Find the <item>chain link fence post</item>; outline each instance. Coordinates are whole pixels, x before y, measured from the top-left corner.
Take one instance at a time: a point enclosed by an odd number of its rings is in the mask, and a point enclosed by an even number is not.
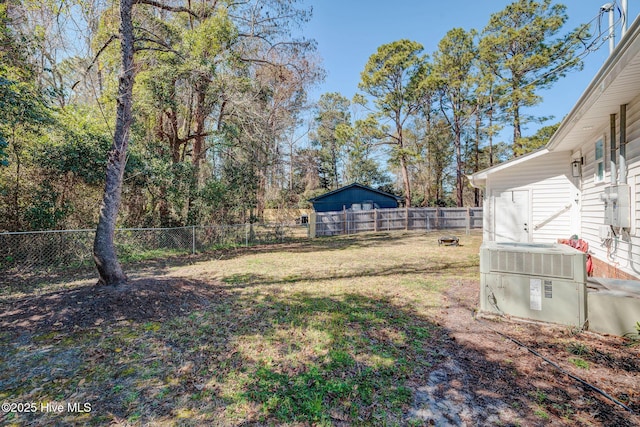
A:
[[[193,225],[192,228],[192,255],[195,255],[196,253],[196,238],[195,225]]]

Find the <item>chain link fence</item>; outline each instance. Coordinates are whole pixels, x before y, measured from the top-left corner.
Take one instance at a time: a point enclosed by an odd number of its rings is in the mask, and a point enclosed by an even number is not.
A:
[[[117,229],[115,236],[116,249],[121,260],[128,261],[178,254],[193,254],[212,250],[283,242],[308,237],[307,228],[298,225],[280,224],[242,224],[223,226],[195,226],[171,228],[141,228]],[[59,230],[53,231],[0,233],[0,272],[15,271],[31,271],[78,267],[92,264],[92,252],[95,230]]]

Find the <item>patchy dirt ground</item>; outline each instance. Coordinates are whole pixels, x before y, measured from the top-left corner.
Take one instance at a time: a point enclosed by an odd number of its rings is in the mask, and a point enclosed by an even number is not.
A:
[[[577,425],[588,425],[625,426],[640,425],[640,361],[638,347],[629,347],[626,341],[618,337],[571,331],[564,327],[518,322],[505,319],[485,319],[472,317],[477,305],[478,285],[474,282],[459,282],[452,284],[446,297],[448,304],[442,309],[438,321],[448,331],[449,339],[446,346],[439,351],[443,361],[435,366],[426,383],[414,383],[415,403],[408,413],[415,424],[416,419],[423,420],[425,425]],[[38,298],[25,298],[7,307],[3,305],[0,321],[5,331],[19,332],[34,331],[41,333],[69,328],[84,328],[120,320],[135,321],[157,321],[201,309],[220,293],[186,280],[175,279],[155,280],[136,280],[132,286],[119,290],[86,287],[64,294],[56,293]],[[570,377],[565,372],[572,373],[625,405],[628,410],[594,390]],[[497,332],[514,339],[562,367],[563,371]]]
[[[407,326],[382,323],[392,313],[405,309],[404,318],[413,320],[416,334],[431,345],[417,376],[409,376],[405,386],[412,391],[407,400],[398,400],[403,425],[472,426],[540,426],[551,425],[640,426],[640,346],[631,347],[623,338],[578,331],[566,327],[476,316],[479,288],[474,266],[466,267],[447,261],[439,269],[425,262],[426,258],[409,259],[414,247],[424,247],[426,237],[407,246],[402,238],[392,241],[384,235],[386,257],[396,244],[399,261],[374,261],[366,272],[354,263],[361,259],[368,261],[378,253],[362,252],[381,244],[377,239],[325,243],[324,270],[305,270],[309,266],[301,261],[289,269],[291,252],[300,258],[306,250],[311,260],[322,248],[301,245],[253,250],[256,256],[248,257],[246,252],[224,255],[236,264],[216,264],[212,271],[210,260],[192,259],[175,260],[176,271],[161,263],[149,263],[133,272],[131,285],[117,290],[83,284],[33,291],[0,300],[0,350],[0,366],[12,370],[9,377],[0,374],[0,402],[42,395],[52,383],[54,397],[61,389],[103,405],[87,417],[49,418],[0,416],[1,425],[211,425],[211,420],[221,420],[216,425],[279,425],[281,418],[259,415],[261,406],[254,401],[237,404],[238,411],[229,415],[229,405],[234,402],[222,395],[223,382],[205,382],[213,376],[234,371],[240,349],[252,349],[256,358],[268,351],[270,343],[277,347],[283,364],[294,363],[308,350],[319,368],[323,357],[313,348],[323,345],[322,335],[307,349],[303,344],[316,329],[302,327],[315,315],[322,326],[338,308],[354,322],[361,351],[377,351],[382,364],[393,351],[397,360],[416,349],[399,338]],[[319,423],[290,416],[285,425],[377,425],[373,418],[358,421],[358,415],[375,413],[374,404],[351,414],[333,410]],[[443,283],[445,291],[433,309],[408,306],[430,289],[440,289]],[[346,367],[335,380],[365,365],[336,350],[347,343],[348,333],[339,346],[329,347]],[[376,297],[352,296],[364,284],[378,287]],[[326,294],[303,294],[341,280],[345,289],[325,288]],[[271,387],[287,388],[279,376],[262,378]],[[343,318],[330,326],[336,334],[345,326]],[[256,361],[243,360],[246,372],[257,366]],[[213,370],[202,373],[193,368],[210,365]],[[391,278],[404,293],[389,288]],[[347,248],[358,256],[345,261]],[[378,323],[384,327],[376,331],[365,328]],[[307,372],[289,378],[310,378]],[[338,295],[351,295],[348,304]],[[283,319],[278,325],[268,323],[275,318]],[[252,339],[238,346],[240,337]],[[328,254],[336,254],[335,266]],[[283,253],[278,258],[270,251]]]
[[[128,285],[117,288],[96,285],[80,287],[73,289],[48,293],[43,295],[25,297],[13,302],[7,307],[0,303],[0,324],[3,330],[19,334],[34,333],[45,334],[58,331],[66,331],[87,328],[123,321],[133,322],[158,321],[184,315],[203,308],[220,293],[219,288],[208,286],[200,286],[196,283],[185,279],[147,279],[134,280]]]
[[[448,303],[442,310],[439,320],[449,331],[450,340],[444,351],[445,361],[434,370],[426,385],[418,386],[414,414],[429,424],[442,425],[579,425],[630,426],[640,425],[640,347],[630,347],[628,341],[622,338],[572,330],[567,327],[517,321],[503,318],[475,316],[479,291],[478,282],[453,283],[446,296]],[[571,378],[570,373],[585,382]]]

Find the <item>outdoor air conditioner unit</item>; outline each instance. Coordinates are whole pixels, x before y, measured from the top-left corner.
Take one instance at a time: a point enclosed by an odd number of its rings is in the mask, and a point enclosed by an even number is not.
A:
[[[480,269],[481,277],[480,310],[484,312],[510,315],[527,319],[584,327],[587,318],[586,273],[586,255],[582,252],[563,244],[538,244],[486,242],[480,247]]]

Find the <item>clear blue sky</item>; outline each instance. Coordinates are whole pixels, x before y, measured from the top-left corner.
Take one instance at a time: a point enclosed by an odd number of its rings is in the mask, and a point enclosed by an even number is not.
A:
[[[311,100],[315,100],[324,92],[338,92],[349,98],[356,94],[361,71],[370,56],[380,45],[404,38],[420,42],[429,54],[435,52],[438,43],[451,28],[458,27],[480,30],[486,25],[491,14],[501,10],[513,1],[501,0],[455,0],[445,1],[423,0],[305,0],[305,4],[313,7],[313,18],[304,28],[304,35],[318,41],[318,51],[327,74],[326,81],[311,91]],[[598,50],[586,56],[584,70],[570,73],[550,90],[538,92],[544,99],[541,105],[523,112],[539,116],[555,116],[546,125],[562,120],[579,98],[608,56],[608,41]],[[566,31],[588,22],[597,16],[600,8],[607,0],[566,0],[552,2],[566,5],[569,19],[565,27]],[[629,0],[629,25],[638,13],[639,7],[636,0]],[[525,136],[533,134],[540,125],[531,124],[522,131]],[[505,128],[506,140],[513,130]],[[603,25],[608,26],[608,16],[604,15]],[[616,36],[616,45],[619,40],[619,32]]]

